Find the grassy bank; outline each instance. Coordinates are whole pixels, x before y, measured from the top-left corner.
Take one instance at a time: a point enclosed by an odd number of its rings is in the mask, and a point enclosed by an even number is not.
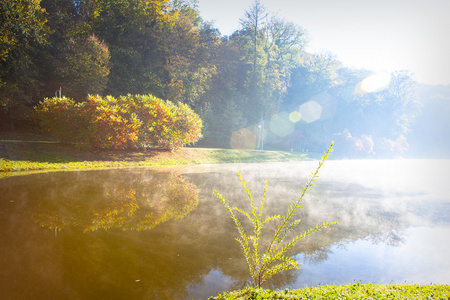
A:
[[[261,299],[431,299],[450,299],[450,285],[427,285],[405,284],[362,284],[356,283],[356,284],[337,286],[325,286],[313,287],[296,290],[292,290],[275,291],[249,288],[244,290],[227,293],[210,299],[222,300],[241,299],[239,300]]]
[[[151,166],[174,165],[217,163],[282,161],[311,159],[319,158],[320,154],[307,154],[276,151],[237,150],[227,149],[194,148],[186,147],[173,152],[159,149],[152,149],[141,151],[102,151],[98,152],[82,151],[71,145],[62,144],[37,134],[22,134],[0,133],[0,177],[15,175],[25,172],[93,169],[108,168],[135,167]]]

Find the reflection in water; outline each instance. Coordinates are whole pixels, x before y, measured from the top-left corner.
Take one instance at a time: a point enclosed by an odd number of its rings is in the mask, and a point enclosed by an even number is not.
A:
[[[373,244],[371,240],[363,239],[349,242],[346,247],[332,246],[330,250],[331,256],[321,264],[304,264],[302,276],[295,281],[293,285],[300,288],[302,287],[329,284],[346,284],[355,282],[388,284],[393,283],[414,283],[425,284],[436,283],[448,284],[450,276],[448,258],[448,238],[450,234],[450,226],[441,228],[413,227],[405,230],[405,243],[394,247],[381,243]],[[300,253],[298,259],[302,260]]]
[[[213,194],[213,190],[225,191],[230,202],[245,208],[247,197],[235,174],[238,169],[246,179],[255,199],[261,198],[265,179],[269,183],[266,207],[268,215],[285,212],[316,163],[298,163],[198,166],[178,170],[182,177],[147,169],[54,173],[0,179],[0,234],[2,241],[0,248],[0,289],[5,299],[205,299],[219,291],[242,288],[248,279],[248,271],[235,237],[234,225]],[[298,243],[291,253],[303,264],[299,270],[284,273],[267,283],[266,288],[298,287],[332,283],[345,283],[354,280],[381,282],[448,283],[450,266],[447,259],[450,231],[450,216],[449,186],[443,178],[449,178],[450,163],[438,162],[448,173],[436,172],[433,163],[428,170],[420,167],[420,172],[413,172],[415,161],[393,161],[386,163],[378,161],[348,162],[328,161],[315,187],[303,203],[298,217],[302,219],[300,232],[328,220],[339,220],[341,224],[320,235],[313,235],[303,243]]]
[[[328,257],[331,251],[331,248],[326,246],[325,246],[308,253],[305,253],[305,260],[310,263],[313,264],[318,264],[328,259]]]
[[[161,182],[146,183],[145,189],[141,189],[138,197],[134,188],[126,189],[120,186],[108,186],[106,196],[101,202],[82,198],[72,202],[62,209],[53,206],[49,207],[42,207],[32,216],[40,226],[59,231],[68,226],[83,228],[84,232],[90,232],[102,229],[106,230],[116,228],[120,228],[124,230],[149,230],[163,222],[180,219],[184,217],[197,207],[199,202],[198,193],[196,186],[175,175],[170,175]],[[40,212],[42,211],[51,209],[51,212]]]

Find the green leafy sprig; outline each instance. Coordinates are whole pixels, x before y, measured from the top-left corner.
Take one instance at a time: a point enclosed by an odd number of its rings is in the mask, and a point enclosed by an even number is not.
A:
[[[226,199],[223,195],[216,191],[213,192],[219,199],[234,222],[239,235],[236,239],[239,243],[247,263],[251,278],[255,287],[260,288],[263,283],[269,278],[278,273],[292,269],[298,269],[301,264],[291,257],[286,255],[288,251],[294,247],[297,243],[310,235],[338,222],[325,222],[312,228],[293,238],[290,241],[284,242],[288,235],[301,223],[301,219],[292,220],[295,216],[297,209],[301,207],[301,201],[306,194],[313,186],[319,175],[319,171],[327,159],[332,151],[333,143],[331,143],[325,154],[319,162],[319,164],[315,171],[310,174],[309,179],[306,185],[302,187],[300,195],[290,206],[287,212],[286,216],[274,215],[263,218],[263,212],[265,205],[267,193],[267,180],[265,183],[263,196],[261,200],[259,210],[247,185],[247,183],[239,172],[238,173],[241,183],[244,187],[251,204],[251,211],[249,212],[237,207],[231,207]],[[273,220],[278,220],[278,225],[274,233],[270,242],[263,253],[261,243],[261,231],[266,223]],[[238,217],[237,213],[241,214],[249,219],[253,228],[251,235],[247,234],[241,222]]]

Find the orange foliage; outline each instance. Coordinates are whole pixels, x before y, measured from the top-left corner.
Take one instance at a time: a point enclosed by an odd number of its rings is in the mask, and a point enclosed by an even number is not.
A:
[[[201,138],[202,121],[189,106],[181,103],[175,104],[169,101],[162,100],[150,95],[132,95],[122,96],[117,99],[111,96],[103,97],[90,95],[86,102],[76,103],[71,99],[66,97],[45,99],[36,108],[36,115],[42,129],[49,132],[60,141],[66,143],[73,143],[84,149],[125,149],[155,146],[171,149],[179,148],[186,144],[194,143]]]

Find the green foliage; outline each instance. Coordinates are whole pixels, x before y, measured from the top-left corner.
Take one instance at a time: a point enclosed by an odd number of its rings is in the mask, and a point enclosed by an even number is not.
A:
[[[256,1],[244,12],[240,29],[229,36],[223,36],[210,23],[202,21],[196,0],[149,0],[127,1],[95,0],[85,1],[39,0],[2,0],[0,5],[0,127],[27,120],[31,110],[43,97],[52,97],[61,86],[63,94],[78,101],[84,101],[89,93],[118,97],[129,93],[154,95],[160,98],[188,104],[198,113],[203,113],[207,129],[203,145],[229,147],[232,134],[241,129],[264,123],[257,135],[259,148],[262,144],[271,149],[320,151],[332,137],[347,130],[354,136],[372,136],[374,153],[389,155],[399,150],[390,151],[385,141],[404,141],[412,128],[412,122],[421,109],[415,98],[416,89],[409,73],[394,71],[388,88],[368,93],[360,90],[361,82],[371,73],[367,71],[346,69],[330,54],[309,54],[304,51],[306,40],[305,31],[300,27],[269,12],[260,1]],[[321,106],[321,117],[309,124],[304,117],[294,124],[294,134],[276,137],[270,130],[271,118],[283,111],[289,114],[298,110],[301,105],[313,100]],[[358,147],[353,153],[362,154]]]
[[[315,95],[328,91],[335,84],[335,80],[337,76],[336,72],[340,67],[339,63],[331,54],[324,54],[316,55],[304,54],[302,57],[302,62],[294,69],[292,71],[291,85],[288,89],[288,95],[286,96],[284,106],[290,109],[297,109],[300,104],[308,101]]]
[[[91,35],[87,38],[69,38],[60,49],[59,56],[56,61],[56,73],[60,78],[61,87],[64,87],[64,93],[70,97],[80,100],[84,100],[87,95],[95,92],[102,93],[106,87],[110,70],[109,63],[110,56],[108,46],[94,35]]]
[[[304,31],[299,27],[290,22],[279,18],[272,14],[271,15],[260,1],[254,1],[249,10],[245,12],[245,18],[241,20],[242,30],[232,38],[231,42],[236,44],[243,49],[240,53],[242,61],[251,66],[246,72],[244,90],[247,103],[247,109],[253,122],[259,119],[262,113],[266,116],[274,113],[279,106],[289,84],[292,69],[297,65],[299,59],[298,54],[301,53],[305,44]]]
[[[47,43],[47,39],[48,29],[46,25],[45,12],[39,5],[40,0],[25,0],[21,1],[11,0],[2,0],[0,3],[0,113],[4,113],[9,119],[22,119],[27,112],[27,108],[33,100],[33,96],[39,94],[39,83],[37,74],[39,73],[38,60],[43,56],[41,52]]]
[[[30,63],[28,55],[32,52],[34,47],[40,44],[46,44],[47,29],[45,25],[46,21],[45,16],[45,11],[39,6],[40,0],[34,0],[17,1],[13,0],[2,0],[0,3],[0,60],[3,69],[6,65],[10,68],[15,67],[22,67],[26,69],[28,64]],[[19,71],[25,71],[23,69]]]
[[[406,284],[390,284],[386,285],[378,284],[357,284],[338,286],[322,286],[299,289],[300,290],[287,290],[277,291],[249,288],[239,291],[235,291],[212,298],[218,300],[235,299],[240,299],[244,300],[249,299],[331,299],[448,299],[450,295],[450,285],[428,285]]]
[[[202,119],[205,124],[206,130],[204,130],[204,138],[206,143],[210,146],[226,148],[230,148],[230,138],[232,134],[242,128],[245,128],[246,123],[239,108],[232,99],[224,103],[217,102],[213,109],[207,106],[202,111]]]
[[[53,137],[65,143],[66,139],[70,140],[70,136],[79,131],[81,129],[77,127],[71,127],[77,125],[81,122],[77,119],[74,123],[74,118],[79,117],[76,113],[78,107],[72,99],[65,97],[58,98],[58,97],[46,99],[41,103],[37,109],[37,117],[39,120],[41,128],[47,131],[51,131]]]
[[[306,186],[303,186],[300,195],[290,206],[287,212],[286,216],[275,215],[263,218],[263,212],[265,205],[267,189],[267,182],[265,183],[264,192],[260,205],[259,210],[242,176],[238,173],[239,178],[246,191],[253,211],[249,212],[237,207],[233,208],[229,206],[227,199],[216,191],[214,191],[234,222],[240,238],[236,238],[240,245],[244,254],[254,286],[260,288],[263,283],[269,278],[278,273],[292,269],[298,269],[300,264],[292,258],[286,255],[289,250],[293,248],[295,244],[312,234],[338,222],[324,222],[322,225],[312,228],[284,243],[289,233],[297,227],[301,221],[300,219],[292,220],[295,216],[297,209],[301,207],[301,201],[307,192],[310,190],[317,178],[319,170],[327,159],[333,147],[333,142],[326,152],[315,171],[310,174],[310,178]],[[278,225],[269,243],[263,253],[261,242],[261,231],[266,223],[273,220],[278,220]],[[253,235],[248,235],[241,222],[238,217],[238,212],[248,218],[253,226]]]
[[[164,63],[164,70],[168,76],[162,79],[164,87],[164,98],[172,99],[193,105],[199,102],[201,96],[209,87],[212,78],[216,73],[216,68],[209,52],[204,50],[213,48],[216,43],[218,43],[218,39],[213,32],[208,31],[208,27],[196,28],[193,23],[191,14],[188,12],[182,12],[177,19],[171,31],[166,34],[166,39],[164,42],[164,49],[166,60]]]
[[[51,133],[54,137],[62,142],[77,144],[80,148],[89,149],[124,149],[154,146],[172,149],[179,148],[186,144],[194,143],[201,138],[202,121],[187,105],[181,103],[175,104],[169,101],[164,101],[150,95],[131,95],[123,96],[117,99],[111,96],[103,97],[90,95],[86,102],[75,103],[72,99],[66,97],[45,99],[36,108],[36,115],[42,129]]]
[[[129,107],[130,111],[142,122],[139,132],[139,140],[140,146],[157,146],[165,148],[174,149],[182,147],[183,145],[197,142],[202,136],[201,132],[202,122],[198,115],[187,105],[182,103],[175,104],[169,101],[165,101],[150,95],[128,95],[119,97],[118,102],[119,105]]]

